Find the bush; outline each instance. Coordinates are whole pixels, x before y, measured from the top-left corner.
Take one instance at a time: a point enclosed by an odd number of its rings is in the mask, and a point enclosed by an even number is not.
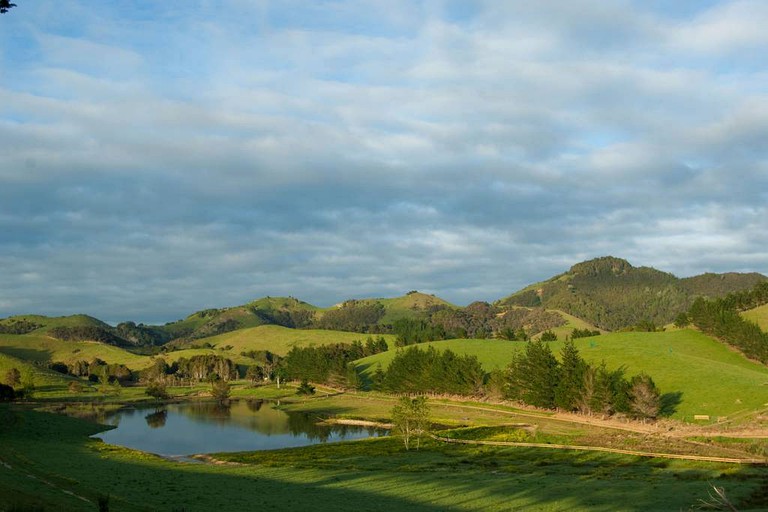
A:
[[[315,394],[315,387],[309,384],[308,379],[303,379],[300,385],[297,389],[297,395],[310,395]]]
[[[145,390],[145,394],[158,400],[166,400],[170,398],[170,397],[164,384],[159,382],[154,382],[149,384]]]

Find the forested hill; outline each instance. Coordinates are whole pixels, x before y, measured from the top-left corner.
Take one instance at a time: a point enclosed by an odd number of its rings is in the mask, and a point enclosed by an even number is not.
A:
[[[574,265],[569,270],[546,281],[529,286],[497,302],[501,307],[513,305],[563,310],[603,329],[614,330],[640,325],[647,326],[661,326],[672,322],[678,314],[687,311],[697,297],[718,298],[733,292],[749,289],[768,278],[758,273],[747,273],[707,274],[681,279],[671,274],[648,267],[635,267],[625,260],[609,256],[594,259]]]

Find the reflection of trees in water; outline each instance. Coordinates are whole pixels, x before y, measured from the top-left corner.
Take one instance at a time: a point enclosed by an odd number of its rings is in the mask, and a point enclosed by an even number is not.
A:
[[[184,414],[194,418],[206,421],[210,421],[221,424],[229,422],[231,416],[230,405],[222,404],[218,402],[191,402],[179,411]]]
[[[309,440],[325,442],[329,439],[333,430],[326,425],[318,425],[317,422],[320,419],[308,413],[288,413],[288,426],[290,433],[296,436],[305,435]]]
[[[161,428],[165,426],[167,419],[167,410],[161,409],[149,414],[145,416],[145,420],[147,424],[150,428]]]
[[[309,440],[313,441],[326,442],[333,437],[340,438],[346,438],[349,436],[358,436],[364,432],[370,437],[378,435],[384,435],[386,431],[382,429],[352,425],[346,425],[336,424],[332,425],[317,423],[322,419],[309,413],[293,413],[288,413],[288,419],[289,431],[295,436],[305,435]]]
[[[253,412],[257,412],[261,409],[265,402],[264,400],[248,400],[247,402],[246,400],[246,405],[249,410]]]

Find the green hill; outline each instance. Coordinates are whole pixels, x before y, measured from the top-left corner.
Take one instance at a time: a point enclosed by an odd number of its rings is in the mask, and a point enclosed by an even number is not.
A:
[[[238,355],[242,352],[266,350],[279,355],[285,355],[293,346],[325,345],[337,343],[350,343],[356,340],[364,341],[367,335],[351,332],[309,329],[293,329],[275,325],[263,325],[255,327],[243,329],[191,342],[190,345],[210,344],[215,349],[234,355]],[[383,335],[392,346],[394,338],[390,335]],[[169,355],[176,353],[172,351]]]
[[[51,317],[40,315],[21,315],[0,319],[0,333],[16,334],[37,333],[43,333],[55,328],[92,327],[110,330],[111,326],[93,317],[83,314],[75,315],[59,317]],[[21,332],[11,332],[15,330]]]
[[[61,387],[65,386],[73,379],[62,374],[43,368],[37,366],[29,362],[4,354],[0,351],[0,382],[4,382],[5,376],[8,371],[13,368],[18,369],[22,376],[22,383],[28,374],[33,377],[34,385],[38,388],[44,390],[47,388],[56,386]]]
[[[110,364],[124,364],[132,369],[141,369],[152,363],[149,357],[134,354],[122,348],[98,342],[88,341],[66,341],[53,338],[44,334],[10,335],[0,335],[0,353],[26,361],[43,363],[52,362],[59,362],[70,363],[80,360],[90,360],[94,358],[98,358]]]
[[[678,314],[687,310],[697,296],[720,297],[732,292],[751,288],[758,282],[768,279],[760,274],[753,273],[747,274],[707,274],[684,279],[680,279],[671,274],[648,267],[634,267],[627,261],[613,257],[602,257],[574,265],[569,270],[546,281],[529,286],[497,302],[501,306],[522,306],[558,309],[584,320],[602,329],[615,330],[647,322],[660,326],[671,323]]]
[[[605,334],[597,337],[576,339],[575,344],[586,361],[597,364],[604,360],[609,368],[625,367],[628,375],[644,372],[650,374],[663,393],[683,393],[673,418],[692,420],[693,415],[708,415],[713,418],[751,413],[768,408],[768,368],[745,358],[714,339],[692,330],[680,330],[669,332],[648,333],[634,332]],[[450,349],[459,354],[476,355],[486,371],[505,367],[511,360],[514,352],[524,350],[524,343],[499,340],[447,340],[418,345],[422,347],[432,346],[439,350]],[[379,354],[356,361],[360,370],[370,375],[379,363],[385,369],[394,357],[395,350]],[[558,355],[563,342],[551,342],[552,350]]]
[[[168,334],[172,338],[199,339],[234,331],[240,329],[255,327],[262,325],[278,325],[286,327],[305,327],[311,324],[320,308],[291,297],[264,297],[244,305],[227,308],[215,309],[208,309],[196,312],[184,319],[157,327]]]

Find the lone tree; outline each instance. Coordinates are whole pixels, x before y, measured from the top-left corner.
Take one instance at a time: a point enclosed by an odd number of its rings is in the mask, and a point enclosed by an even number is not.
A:
[[[223,380],[217,380],[212,383],[212,396],[220,403],[224,404],[228,402],[230,395],[230,386],[228,382]]]
[[[429,425],[429,408],[426,396],[420,396],[413,399],[406,397],[401,397],[397,404],[391,411],[392,420],[395,432],[401,435],[405,446],[406,450],[410,450],[410,442],[413,437],[416,441],[416,449],[419,449],[421,437],[426,433]]]
[[[307,379],[303,379],[300,384],[300,385],[297,389],[297,395],[310,395],[315,394],[315,387],[310,384]]]
[[[644,420],[649,419],[654,419],[658,416],[661,409],[661,393],[650,376],[642,373],[633,377],[630,384],[630,407],[635,416]]]

